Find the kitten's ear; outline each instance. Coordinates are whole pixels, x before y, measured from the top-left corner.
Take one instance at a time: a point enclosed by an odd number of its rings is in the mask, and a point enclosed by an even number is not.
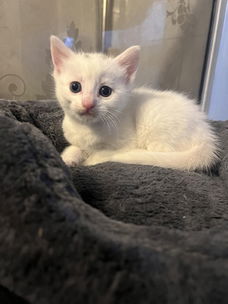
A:
[[[50,45],[52,61],[55,69],[57,72],[61,72],[61,70],[64,60],[72,56],[73,52],[67,47],[64,44],[60,39],[55,36],[52,35],[50,38]]]
[[[139,60],[140,46],[138,46],[136,45],[129,48],[115,58],[115,60],[121,67],[125,69],[126,75],[126,82],[128,83],[133,81],[135,77],[136,72],[138,67]]]

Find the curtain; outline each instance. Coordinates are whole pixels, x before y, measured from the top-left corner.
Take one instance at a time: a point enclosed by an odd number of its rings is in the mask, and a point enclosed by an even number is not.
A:
[[[132,45],[138,44],[142,47],[140,66],[136,81],[137,85],[146,85],[161,89],[173,89],[184,92],[197,99],[199,94],[213,3],[212,0],[108,0],[50,0],[46,1],[34,0],[0,0],[0,98],[24,100],[45,99],[54,97],[54,87],[51,72],[52,68],[50,58],[49,39],[50,35],[54,34],[60,37],[70,46],[77,49],[81,48],[85,51],[103,51],[114,55]]]

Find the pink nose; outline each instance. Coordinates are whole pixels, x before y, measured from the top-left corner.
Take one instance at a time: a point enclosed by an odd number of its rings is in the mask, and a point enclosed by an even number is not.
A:
[[[95,105],[94,101],[93,100],[89,98],[85,98],[84,100],[83,98],[82,104],[85,109],[88,110],[92,109]]]

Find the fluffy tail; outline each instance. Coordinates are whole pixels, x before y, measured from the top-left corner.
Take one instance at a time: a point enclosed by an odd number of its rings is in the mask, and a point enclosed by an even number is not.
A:
[[[189,150],[180,152],[153,152],[146,150],[134,150],[126,152],[118,153],[113,156],[113,161],[126,163],[133,164],[152,165],[167,168],[179,169],[184,170],[205,169],[209,169],[218,159],[218,153],[215,151],[217,150],[215,146],[207,145],[201,144],[203,145],[193,147]]]

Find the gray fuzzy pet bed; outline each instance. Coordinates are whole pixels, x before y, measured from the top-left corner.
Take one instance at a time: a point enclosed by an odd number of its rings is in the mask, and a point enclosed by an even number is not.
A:
[[[67,168],[62,161],[59,154],[67,144],[64,139],[61,128],[63,114],[56,101],[40,102],[13,102],[0,100],[0,276],[0,303],[75,304],[103,304],[150,303],[157,304],[170,303],[174,304],[197,303],[227,303],[228,299],[228,122],[213,122],[221,141],[222,154],[221,160],[211,172],[186,172],[149,166],[129,165],[114,163],[106,163],[91,167],[83,167]]]

